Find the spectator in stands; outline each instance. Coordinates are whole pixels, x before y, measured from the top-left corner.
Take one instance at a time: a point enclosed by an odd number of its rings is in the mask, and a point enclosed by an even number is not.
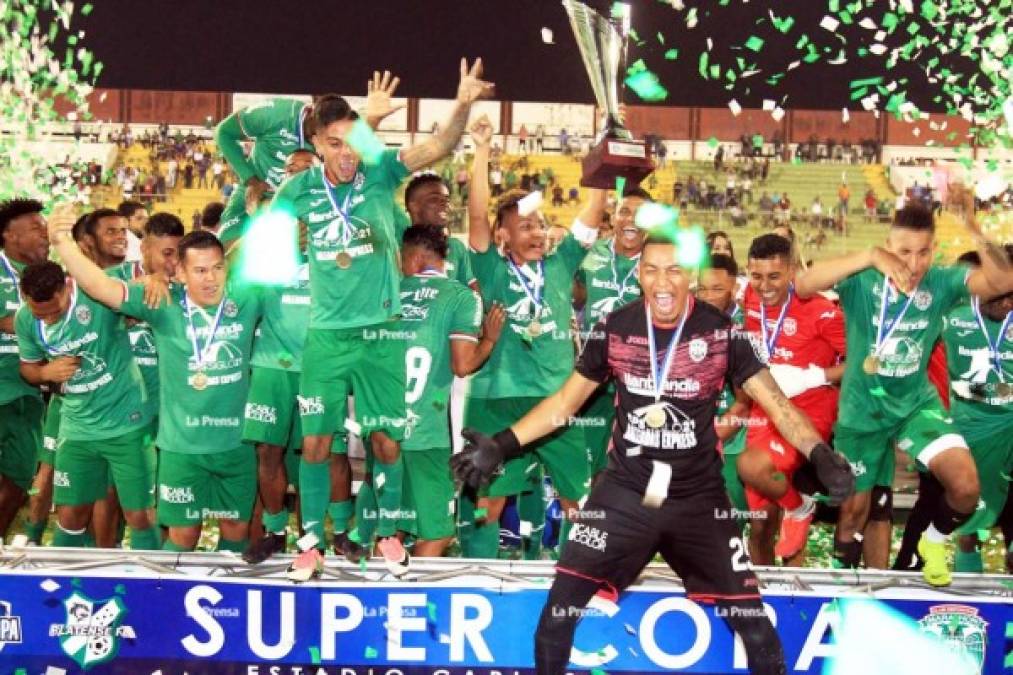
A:
[[[209,159],[205,156],[199,160],[195,160],[196,169],[198,173],[198,179],[197,188],[206,188],[210,187],[208,181]]]
[[[190,189],[193,187],[194,171],[194,166],[192,162],[188,161],[184,168],[183,174],[184,180],[184,189]]]
[[[217,234],[218,229],[222,213],[224,209],[224,204],[220,202],[213,202],[206,205],[202,212],[195,212],[195,229],[201,229],[210,231]]]
[[[729,199],[727,204],[729,211],[729,215],[733,227],[745,227],[747,224],[747,217],[738,200],[733,194]]]
[[[656,153],[658,160],[658,166],[662,169],[665,167],[668,150],[666,143],[662,139],[658,138],[656,142]]]
[[[507,191],[511,190],[517,187],[519,179],[517,174],[512,167],[509,167],[504,177],[504,186]]]
[[[694,176],[691,175],[688,179],[686,187],[687,197],[688,202],[695,205],[699,202],[699,187]]]
[[[842,182],[838,190],[838,204],[840,215],[843,220],[846,216],[848,211],[850,196],[850,191],[846,183]]]
[[[564,205],[564,196],[563,187],[557,185],[552,188],[552,205],[555,207],[560,207]]]
[[[544,153],[544,144],[545,130],[544,125],[538,124],[536,128],[535,135],[535,144],[538,153]]]
[[[170,190],[174,189],[176,186],[178,175],[178,170],[179,166],[177,161],[173,156],[167,163],[166,187]]]
[[[196,209],[192,215],[191,221],[192,225],[192,230],[196,230],[201,229],[201,212]]]
[[[492,197],[497,197],[501,195],[503,191],[503,173],[501,169],[498,165],[494,164],[490,169],[489,176]]]
[[[570,154],[570,140],[569,135],[566,129],[562,128],[559,134],[559,140],[560,152],[563,154]]]
[[[734,251],[731,238],[723,230],[717,230],[709,233],[706,237],[706,241],[710,255],[720,254],[726,255],[734,259]]]
[[[154,191],[155,199],[160,202],[166,202],[167,190],[165,177],[157,168],[154,174]]]
[[[741,187],[742,202],[751,205],[753,197],[752,193],[753,185],[751,175],[747,173]]]
[[[878,203],[873,190],[869,189],[866,193],[864,198],[865,214],[865,222],[870,223],[876,218]]]
[[[568,201],[572,204],[580,204],[579,193],[579,189],[575,186],[569,189],[568,197]]]
[[[524,154],[528,154],[528,139],[529,133],[525,125],[522,124],[518,132],[518,138],[519,150]]]
[[[140,201],[127,200],[120,203],[116,212],[126,220],[127,230],[127,248],[126,259],[129,262],[142,260],[140,242],[144,235],[144,228],[149,216],[149,212]]]
[[[216,158],[211,166],[214,184],[218,191],[222,189],[224,182],[224,166],[220,159]]]
[[[817,227],[821,226],[823,215],[823,206],[820,198],[817,194],[814,198],[810,208],[811,224],[813,227]]]
[[[734,169],[730,168],[727,173],[726,184],[726,188],[725,193],[726,197],[730,197],[735,194],[736,186],[736,180],[735,176]]]
[[[769,173],[770,164],[769,162],[769,158],[765,158],[761,168],[761,182],[766,183]]]
[[[718,172],[722,170],[723,166],[724,154],[724,146],[719,145],[713,159],[714,165],[714,170]]]
[[[777,208],[775,211],[775,221],[780,225],[786,225],[790,221],[791,205],[790,201],[786,193],[782,193],[781,197],[778,201]]]

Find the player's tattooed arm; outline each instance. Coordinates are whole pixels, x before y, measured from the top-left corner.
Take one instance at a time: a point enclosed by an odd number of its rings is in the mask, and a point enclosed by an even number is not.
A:
[[[746,381],[743,385],[744,392],[764,410],[784,438],[807,457],[815,445],[824,442],[807,417],[793,405],[780,389],[768,370],[764,368]]]
[[[906,292],[910,289],[911,273],[906,264],[893,254],[880,246],[858,251],[840,257],[818,261],[796,277],[795,288],[798,295],[804,298],[810,297],[821,291],[827,290],[848,277],[870,267],[874,267],[888,277],[900,288]]]
[[[401,161],[411,171],[419,170],[448,155],[461,139],[465,129],[472,104],[480,98],[488,98],[494,90],[494,85],[481,79],[482,71],[482,62],[479,58],[469,69],[466,59],[461,59],[460,80],[455,106],[450,118],[437,134],[423,143],[407,148],[401,152]]]
[[[57,207],[48,221],[48,232],[50,241],[68,273],[79,285],[82,290],[91,297],[114,310],[118,310],[124,301],[125,287],[122,282],[109,276],[81,251],[71,235],[76,216],[72,206],[64,204]]]
[[[468,218],[469,244],[472,249],[481,253],[487,251],[492,241],[491,226],[489,220],[489,206],[490,202],[489,173],[490,145],[494,129],[487,115],[483,115],[471,125],[470,134],[475,147],[468,193]]]

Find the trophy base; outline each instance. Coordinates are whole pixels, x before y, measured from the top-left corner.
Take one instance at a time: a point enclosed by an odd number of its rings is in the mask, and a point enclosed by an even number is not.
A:
[[[615,187],[617,177],[624,177],[630,186],[637,185],[654,170],[655,166],[650,157],[650,151],[643,141],[628,140],[606,137],[589,151],[582,163],[582,177],[580,183],[582,187],[611,190]]]

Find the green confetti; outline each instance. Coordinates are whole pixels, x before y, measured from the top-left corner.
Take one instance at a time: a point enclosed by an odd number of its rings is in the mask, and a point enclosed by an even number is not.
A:
[[[595,668],[590,671],[592,675],[607,675],[609,674],[605,671],[599,668]]]
[[[319,647],[312,646],[308,648],[308,650],[310,655],[311,663],[315,665],[320,664],[321,661],[320,656],[320,651]]]
[[[84,17],[90,15],[93,9],[93,6],[90,2],[82,6],[81,13]]]
[[[714,148],[716,148],[719,143],[718,139],[714,136],[711,136],[707,141],[709,147],[713,149]]]
[[[775,17],[773,20],[774,25],[780,32],[784,33],[788,33],[794,24],[795,19],[791,16],[781,19]]]
[[[384,142],[377,137],[364,118],[359,118],[354,123],[345,140],[360,157],[365,165],[372,166],[378,164],[386,148]]]
[[[474,511],[474,519],[482,519],[488,516],[488,508],[476,508]]]
[[[370,659],[378,658],[378,651],[374,648],[367,645],[364,651],[364,657]]]
[[[877,397],[886,397],[887,393],[883,387],[877,386],[869,391],[870,395]]]
[[[623,198],[624,193],[626,184],[626,178],[622,176],[617,176],[615,181],[616,201],[617,204],[621,202]]]
[[[763,39],[759,37],[754,35],[749,38],[746,42],[745,47],[755,52],[759,52],[762,48],[764,43]]]
[[[626,85],[638,95],[643,100],[652,102],[665,100],[668,95],[668,91],[661,83],[657,76],[652,72],[646,70],[629,76],[625,80]]]
[[[678,58],[679,50],[674,48],[667,50],[664,55],[665,60],[675,60]]]
[[[699,62],[698,66],[700,75],[704,80],[708,79],[707,70],[708,68],[709,56],[707,52],[702,52],[699,58]]]
[[[427,606],[429,620],[435,624],[437,620],[437,608],[435,603],[429,602]]]

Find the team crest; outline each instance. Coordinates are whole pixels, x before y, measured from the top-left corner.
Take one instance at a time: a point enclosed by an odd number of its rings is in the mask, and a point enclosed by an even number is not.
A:
[[[353,180],[353,189],[356,191],[360,191],[364,188],[365,177],[363,173],[360,171],[356,173],[356,174]]]
[[[936,638],[952,651],[958,654],[966,654],[972,658],[977,667],[977,672],[982,672],[986,650],[987,622],[980,617],[977,609],[966,605],[947,604],[930,607],[929,614],[918,621],[922,631]]]
[[[923,290],[919,290],[915,295],[913,303],[919,310],[924,311],[928,309],[932,302],[932,295],[929,291]]]
[[[91,310],[86,306],[81,305],[76,307],[74,314],[77,322],[83,325],[88,325],[92,318]]]
[[[797,323],[795,319],[791,317],[787,317],[784,322],[783,326],[784,334],[787,336],[792,336],[796,334],[797,330]]]
[[[223,313],[226,317],[231,318],[235,318],[238,314],[238,307],[232,299],[227,299],[223,308]]]
[[[690,341],[689,346],[689,355],[692,361],[699,362],[705,358],[708,350],[706,341],[702,339],[698,338]]]
[[[1005,339],[1009,341],[1013,341],[1013,323],[1007,326],[1005,333]]]
[[[119,596],[98,601],[93,600],[76,589],[63,603],[66,611],[65,624],[52,624],[49,631],[50,637],[59,637],[61,647],[66,654],[85,670],[114,658],[118,654],[120,638],[136,638],[132,627],[121,625],[121,621],[128,610]]]

